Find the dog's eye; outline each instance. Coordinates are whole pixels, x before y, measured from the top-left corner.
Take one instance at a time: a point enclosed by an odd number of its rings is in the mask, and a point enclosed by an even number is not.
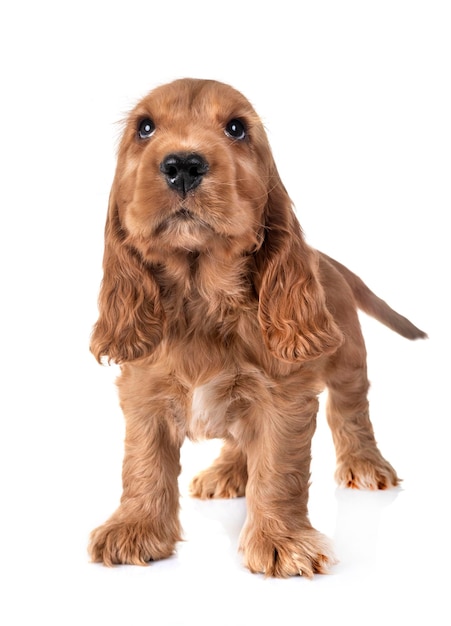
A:
[[[140,121],[138,128],[138,135],[140,139],[146,139],[150,137],[155,131],[156,127],[153,121],[149,118],[145,118]]]
[[[225,132],[229,137],[234,139],[243,140],[246,136],[246,129],[244,123],[238,119],[231,119],[227,124],[225,128]]]

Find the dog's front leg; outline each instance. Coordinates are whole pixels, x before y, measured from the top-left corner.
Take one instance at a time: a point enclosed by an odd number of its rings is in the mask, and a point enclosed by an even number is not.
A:
[[[247,446],[248,470],[249,476],[246,491],[248,515],[241,537],[241,546],[246,564],[252,572],[263,572],[266,576],[283,577],[301,575],[312,577],[314,573],[324,573],[334,560],[327,539],[314,529],[309,522],[307,508],[311,453],[311,439],[315,430],[318,402],[314,395],[287,402],[288,395],[280,394],[274,398],[272,410],[261,413],[252,422],[254,433]]]
[[[170,556],[181,537],[181,531],[178,514],[179,506],[179,495],[177,479],[180,471],[179,457],[182,440],[181,431],[176,425],[184,411],[184,394],[168,383],[168,378],[163,379],[154,378],[150,383],[147,376],[137,368],[128,367],[124,372],[118,383],[126,424],[125,455],[123,465],[123,491],[120,506],[107,522],[92,532],[89,551],[93,561],[110,565],[118,563],[142,564]]]

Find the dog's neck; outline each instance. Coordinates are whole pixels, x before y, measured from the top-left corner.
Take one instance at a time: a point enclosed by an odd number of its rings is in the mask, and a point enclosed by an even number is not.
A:
[[[221,254],[217,249],[214,254],[209,252],[197,253],[176,253],[169,255],[159,263],[154,265],[154,274],[160,286],[163,306],[168,317],[174,319],[185,319],[187,324],[196,323],[220,323],[227,318],[243,313],[244,308],[249,308],[250,302],[257,300],[252,297],[253,289],[252,278],[253,256],[240,256]]]

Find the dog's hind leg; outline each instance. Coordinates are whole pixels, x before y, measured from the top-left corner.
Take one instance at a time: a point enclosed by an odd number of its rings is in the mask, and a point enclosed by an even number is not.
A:
[[[202,499],[215,498],[232,498],[244,496],[248,477],[247,472],[247,462],[246,457],[242,450],[238,447],[234,440],[230,438],[225,440],[223,447],[219,456],[209,468],[199,473],[192,481],[190,487],[191,495]]]
[[[327,417],[334,441],[337,459],[336,480],[342,486],[365,489],[385,489],[398,484],[399,480],[394,469],[383,457],[378,449],[369,415],[369,405],[367,397],[369,386],[366,368],[366,352],[362,335],[354,329],[352,334],[334,357],[334,365],[327,383],[328,388]]]

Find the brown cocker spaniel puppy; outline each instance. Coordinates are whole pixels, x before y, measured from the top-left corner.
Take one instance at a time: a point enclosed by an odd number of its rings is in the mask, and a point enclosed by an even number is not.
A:
[[[245,562],[251,571],[278,577],[325,572],[333,559],[327,540],[310,525],[307,509],[311,448],[320,391],[328,389],[327,415],[336,448],[338,484],[356,488],[383,489],[399,484],[397,474],[378,450],[368,412],[366,354],[357,313],[358,307],[410,340],[426,335],[373,294],[357,276],[329,257],[308,247],[276,168],[261,121],[248,101],[236,90],[216,81],[183,79],[155,89],[136,106],[128,118],[119,151],[117,169],[111,193],[105,235],[104,276],[99,299],[99,318],[93,331],[91,349],[99,361],[105,358],[120,364],[119,395],[126,422],[123,492],[119,509],[91,535],[90,554],[95,562],[140,564],[170,556],[181,537],[178,484],[180,447],[185,438],[222,438],[225,442],[219,459],[192,481],[192,495],[201,498],[227,498],[246,495],[248,514],[240,540]]]

